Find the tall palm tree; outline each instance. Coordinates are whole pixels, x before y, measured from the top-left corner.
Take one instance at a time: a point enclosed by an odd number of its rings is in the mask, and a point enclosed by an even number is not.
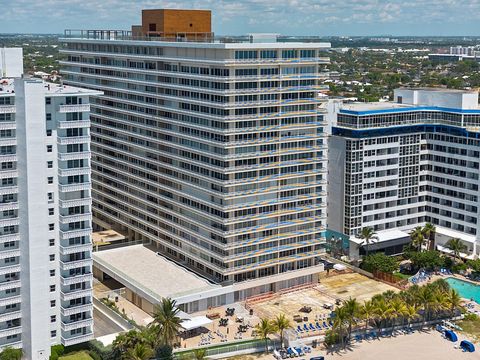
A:
[[[153,313],[154,322],[158,327],[158,338],[160,343],[165,345],[172,346],[178,335],[182,319],[178,316],[179,310],[176,306],[176,301],[169,298],[163,298],[159,305],[155,305]]]
[[[126,352],[122,357],[123,359],[128,360],[148,360],[152,358],[154,354],[154,352],[151,347],[145,344],[141,343],[136,343],[134,347],[133,348],[129,348]]]
[[[265,350],[268,354],[268,338],[270,334],[274,333],[275,329],[270,320],[266,319],[267,318],[262,318],[261,320],[260,318],[260,323],[255,326],[255,330],[258,335],[265,341]]]
[[[284,331],[291,327],[291,325],[290,321],[286,318],[285,314],[279,314],[272,322],[272,324],[276,331],[278,331],[280,335],[280,339],[281,345],[283,348]]]
[[[392,324],[392,333],[393,333],[397,318],[402,320],[402,323],[406,312],[406,306],[404,302],[398,297],[393,299],[390,303],[391,314]]]
[[[356,319],[360,314],[361,305],[359,304],[355,298],[353,299],[351,298],[345,302],[343,306],[344,309],[346,313],[347,318],[346,319],[348,323],[348,340],[350,341],[352,329],[353,324],[356,322]]]
[[[434,248],[435,237],[436,229],[434,225],[430,223],[426,223],[423,228],[423,234],[426,239],[428,239],[428,248],[429,250],[433,250]]]
[[[420,252],[422,249],[422,247],[425,243],[425,239],[423,231],[423,228],[420,226],[418,226],[410,232],[410,236],[412,241],[412,245]]]
[[[392,310],[389,303],[387,302],[383,299],[382,299],[375,302],[375,313],[378,321],[377,326],[380,331],[383,322],[386,326],[387,321],[392,318]]]
[[[365,322],[365,335],[367,332],[369,323],[371,319],[373,319],[376,313],[376,307],[374,303],[370,300],[366,300],[361,308],[360,312],[362,317]]]
[[[355,235],[357,238],[363,240],[362,244],[360,245],[365,245],[366,247],[365,248],[366,256],[368,256],[369,249],[369,245],[375,240],[378,240],[378,237],[376,233],[373,228],[369,227],[364,227],[363,229],[362,227],[360,234]]]
[[[467,247],[459,238],[452,238],[446,243],[446,247],[452,251],[454,255],[455,261],[456,261],[462,251],[464,251],[468,248]]]
[[[419,309],[417,305],[407,305],[405,311],[404,315],[407,320],[407,324],[409,328],[410,327],[411,321],[419,317],[418,311]]]
[[[455,310],[460,307],[462,301],[460,296],[458,292],[454,289],[450,289],[446,295],[446,300],[450,310],[452,317],[453,315]]]
[[[196,349],[193,351],[194,359],[197,360],[202,360],[206,359],[206,349],[204,348],[200,349]]]
[[[337,331],[338,332],[342,347],[344,347],[344,331],[345,323],[348,319],[348,315],[346,310],[343,306],[338,308],[335,311],[335,315],[333,325],[333,330]]]
[[[420,305],[424,313],[424,321],[428,321],[432,303],[434,302],[434,295],[432,290],[431,287],[427,286],[422,286],[424,287],[420,287],[417,296],[418,302]]]

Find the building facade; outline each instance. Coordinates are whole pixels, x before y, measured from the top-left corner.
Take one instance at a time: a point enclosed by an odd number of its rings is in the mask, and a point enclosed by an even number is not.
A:
[[[65,83],[103,91],[105,95],[96,97],[91,104],[94,202],[94,223],[128,233],[130,239],[142,239],[156,245],[157,251],[218,283],[255,279],[310,267],[314,273],[325,242],[326,204],[327,143],[323,110],[319,109],[317,96],[322,67],[329,62],[319,54],[330,44],[312,43],[265,43],[171,42],[158,39],[132,40],[128,37],[106,40],[103,32],[90,32],[63,38],[66,61],[62,62]],[[310,281],[304,275],[298,282]]]
[[[39,80],[17,78],[19,79],[0,79],[0,241],[0,347],[12,346],[23,349],[25,357],[29,359],[49,359],[51,345],[57,344],[72,345],[93,338],[92,298],[91,221],[90,139],[89,132],[89,96],[99,93],[51,84],[46,84]]]
[[[371,227],[376,231],[396,229],[408,230],[428,222],[435,224],[438,232],[460,237],[468,243],[470,252],[477,255],[476,242],[480,233],[478,224],[480,132],[480,112],[477,92],[434,89],[397,89],[394,96],[397,103],[344,104],[338,112],[330,140],[329,187],[329,197],[337,201],[329,203],[328,223],[330,228],[348,235],[356,235],[364,227]]]

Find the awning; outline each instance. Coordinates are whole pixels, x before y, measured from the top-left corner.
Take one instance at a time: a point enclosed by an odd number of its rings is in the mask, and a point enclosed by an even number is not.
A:
[[[346,270],[346,266],[342,264],[337,264],[333,265],[333,268],[336,270],[341,271]]]
[[[453,256],[454,254],[454,252],[445,246],[437,245],[437,250],[439,251]],[[461,252],[459,252],[459,257],[463,259],[470,260],[474,260],[476,259],[476,255],[474,254],[468,254]]]
[[[474,345],[470,342],[466,340],[464,340],[460,343],[460,347],[466,351],[470,352],[474,352],[475,350],[475,349]]]
[[[202,327],[209,324],[213,322],[213,321],[209,319],[205,316],[196,316],[198,317],[193,317],[190,319],[181,322],[180,326],[185,330],[191,330],[197,328]]]
[[[458,339],[457,335],[455,334],[456,333],[450,330],[446,330],[444,334],[445,334],[446,339],[447,339],[453,342],[456,342]]]

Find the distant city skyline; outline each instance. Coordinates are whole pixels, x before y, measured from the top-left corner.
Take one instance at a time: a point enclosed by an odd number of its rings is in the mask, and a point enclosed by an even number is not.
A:
[[[137,1],[123,0],[72,0],[68,1],[54,0],[33,1],[29,0],[0,0],[2,11],[2,22],[0,26],[0,33],[62,33],[64,29],[129,29],[131,25],[140,22],[140,9],[163,8],[211,9],[213,16],[213,29],[217,35],[240,35],[252,32],[266,32],[293,35],[318,35],[371,36],[385,34],[396,36],[415,35],[422,36],[471,36],[480,35],[478,24],[480,17],[480,0],[407,0],[403,1],[359,0],[346,1],[306,0],[171,0],[164,1],[142,0]]]

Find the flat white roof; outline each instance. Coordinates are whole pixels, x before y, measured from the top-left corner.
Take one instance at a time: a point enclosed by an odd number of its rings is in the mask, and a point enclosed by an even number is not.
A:
[[[464,241],[468,242],[473,243],[476,241],[476,237],[473,235],[467,234],[463,232],[458,231],[443,227],[437,226],[436,227],[436,233],[439,234],[446,236],[450,238],[458,238]]]
[[[101,95],[104,93],[100,91],[88,89],[53,83],[46,82],[38,78],[32,78],[24,78],[25,82],[39,83],[43,83],[45,90],[45,95],[50,97],[51,96],[82,95]],[[0,95],[6,95],[10,96],[15,95],[15,81],[21,79],[17,78],[0,78]]]
[[[99,251],[93,253],[94,265],[126,286],[131,289],[136,289],[142,291],[144,296],[149,298],[152,301],[158,301],[162,298],[175,298],[176,294],[184,294],[190,292],[196,292],[202,290],[208,290],[220,287],[220,285],[216,285],[167,259],[142,245],[136,245],[122,247],[115,249]]]
[[[390,230],[385,230],[377,232],[376,236],[378,237],[378,240],[375,240],[371,243],[379,243],[387,241],[409,237],[409,235],[407,232],[399,230],[400,229],[392,229]],[[354,236],[351,236],[349,240],[357,244],[362,244],[364,240],[358,238]]]
[[[340,106],[342,110],[360,111],[381,110],[385,110],[401,108],[411,108],[413,105],[406,104],[402,104],[394,102],[355,102],[353,103],[345,103]]]

